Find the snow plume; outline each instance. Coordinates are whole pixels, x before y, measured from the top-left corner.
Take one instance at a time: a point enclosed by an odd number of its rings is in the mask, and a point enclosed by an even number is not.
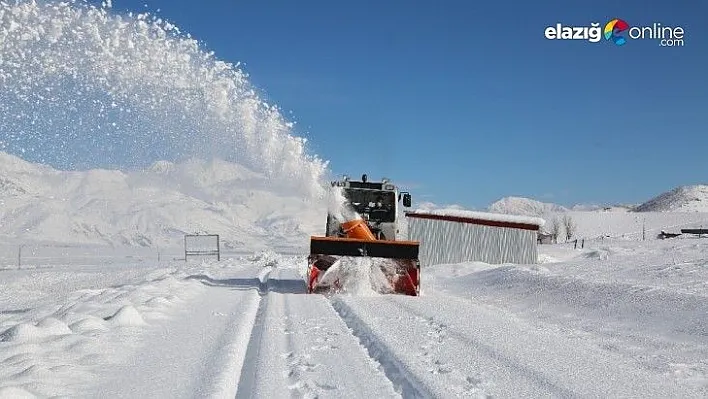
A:
[[[341,187],[332,187],[329,194],[328,201],[328,210],[330,215],[335,218],[338,222],[343,223],[353,220],[362,220],[361,216],[355,211],[345,196]]]
[[[44,163],[65,170],[100,168],[118,169],[143,168],[157,160],[179,161],[190,158],[210,159],[217,158],[240,164],[266,176],[273,186],[318,198],[324,195],[322,180],[328,163],[306,153],[306,139],[292,135],[294,124],[285,120],[278,108],[263,101],[240,67],[217,59],[198,42],[172,24],[149,14],[118,14],[108,0],[100,8],[85,1],[0,1],[0,127],[0,150],[20,156],[29,161]]]

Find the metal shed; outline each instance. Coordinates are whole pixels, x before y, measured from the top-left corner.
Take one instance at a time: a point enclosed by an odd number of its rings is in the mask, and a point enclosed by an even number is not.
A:
[[[408,220],[408,239],[421,242],[420,253],[421,266],[477,261],[493,264],[511,263],[524,264],[536,263],[538,259],[537,242],[539,229],[546,222],[540,218],[459,210],[454,209],[450,210],[436,209],[438,210],[419,210],[405,213]]]

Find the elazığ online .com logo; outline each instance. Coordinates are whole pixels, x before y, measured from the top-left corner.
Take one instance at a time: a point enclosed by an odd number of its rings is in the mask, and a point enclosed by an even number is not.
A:
[[[547,39],[552,40],[584,40],[597,43],[603,39],[610,41],[619,46],[625,45],[629,39],[634,40],[654,40],[658,41],[661,47],[669,47],[684,46],[684,36],[685,32],[683,28],[679,26],[666,26],[656,22],[648,26],[631,26],[622,19],[614,18],[605,24],[603,29],[599,23],[592,23],[588,26],[579,27],[577,26],[568,26],[558,23],[554,26],[549,26],[545,28],[544,34]]]

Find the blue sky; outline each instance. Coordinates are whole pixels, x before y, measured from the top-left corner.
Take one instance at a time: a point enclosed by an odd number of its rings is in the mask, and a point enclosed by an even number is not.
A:
[[[391,177],[411,190],[416,200],[481,208],[504,196],[519,195],[567,205],[577,203],[638,203],[678,185],[708,183],[708,111],[708,79],[708,30],[703,19],[708,13],[708,2],[593,1],[486,2],[458,1],[264,1],[214,0],[205,2],[169,0],[113,0],[114,10],[153,11],[190,33],[223,60],[242,63],[264,96],[284,109],[297,124],[297,133],[310,139],[312,151],[329,160],[334,173]],[[588,26],[592,22],[605,23],[616,16],[633,25],[649,25],[656,22],[685,29],[685,46],[665,48],[653,40],[633,40],[621,47],[604,40],[596,44],[580,40],[546,40],[543,32],[548,25]]]

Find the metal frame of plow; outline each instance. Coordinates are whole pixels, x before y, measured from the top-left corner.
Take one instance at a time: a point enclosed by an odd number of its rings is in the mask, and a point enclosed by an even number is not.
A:
[[[420,296],[420,263],[418,259],[420,243],[416,241],[370,240],[334,237],[316,237],[312,236],[310,244],[310,255],[308,259],[309,266],[308,271],[308,293],[317,292],[320,274],[329,269],[339,256],[364,257],[390,259],[396,263],[396,269],[393,274],[387,273],[393,292],[414,296]]]
[[[189,256],[216,256],[218,261],[220,261],[220,238],[218,234],[193,234],[184,236],[185,254],[185,262],[187,261]],[[189,238],[197,238],[195,237],[204,238],[213,237],[216,241],[216,249],[202,249],[204,248],[189,250]]]
[[[417,260],[419,255],[419,243],[414,241],[394,241],[380,240],[372,241],[359,239],[327,237],[311,237],[310,254],[348,256],[363,256],[396,259],[402,259]]]

